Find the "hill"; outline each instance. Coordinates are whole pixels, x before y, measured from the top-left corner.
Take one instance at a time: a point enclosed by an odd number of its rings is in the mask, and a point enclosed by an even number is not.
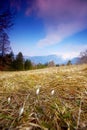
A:
[[[36,70],[15,72],[0,72],[0,130],[4,129],[4,130],[8,129],[15,130],[64,130],[86,130],[87,128],[87,65],[86,64],[82,65],[76,65],[48,68]]]

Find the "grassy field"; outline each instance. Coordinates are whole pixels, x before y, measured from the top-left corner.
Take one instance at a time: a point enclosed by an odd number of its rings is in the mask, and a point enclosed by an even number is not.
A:
[[[87,65],[83,64],[85,65],[77,65],[65,66],[49,68],[36,70],[17,72],[0,72],[0,130],[87,130]]]

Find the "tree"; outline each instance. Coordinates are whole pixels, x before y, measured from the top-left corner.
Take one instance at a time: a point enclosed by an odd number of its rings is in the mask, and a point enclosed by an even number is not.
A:
[[[14,54],[12,50],[10,53],[11,60],[14,61],[15,57],[14,59]]]
[[[70,59],[67,63],[67,65],[72,65],[71,61]]]
[[[16,69],[19,70],[23,70],[24,68],[24,62],[23,55],[20,51],[16,57],[15,64]]]
[[[24,68],[25,70],[29,70],[32,69],[32,64],[30,60],[26,60],[24,64]]]
[[[7,8],[2,6],[0,2],[1,7],[0,5],[0,70],[5,70],[5,68],[8,68],[8,65],[11,65],[7,63],[9,62],[10,64],[11,59],[10,61],[10,55],[9,54],[11,50],[10,42],[9,39],[7,31],[12,25],[13,27],[13,20],[12,20],[14,15],[12,11],[10,9],[8,5]]]
[[[0,35],[0,52],[2,57],[3,57],[10,52],[11,52],[11,50],[9,38],[7,34],[8,33],[3,32],[5,33],[2,33],[1,37]]]
[[[38,63],[37,65],[37,69],[39,69],[44,68],[44,64]]]
[[[61,65],[57,64],[56,63],[56,67],[59,67]]]
[[[12,67],[13,57],[12,59],[12,54],[10,53],[11,54],[6,54],[6,55],[2,57],[1,55],[0,57],[0,70],[13,70]]]
[[[11,50],[9,38],[7,34],[8,33],[3,32],[0,37],[0,62],[1,60],[0,64],[0,68],[3,68],[3,70],[7,70],[7,68],[11,67],[9,66],[11,63],[10,64],[11,60],[10,54]]]
[[[56,65],[55,64],[54,61],[50,61],[48,64],[48,67],[52,67]]]
[[[12,20],[13,18],[13,12],[12,14],[10,9],[7,9],[3,11],[0,11],[0,33],[5,31],[12,26],[13,26]]]
[[[79,63],[83,64],[81,63],[87,63],[87,48],[86,50],[80,53],[80,56]]]
[[[15,59],[14,54],[12,50],[9,55],[10,55],[11,62],[10,65],[10,70],[15,70],[15,64],[14,66],[15,61],[14,63]]]
[[[2,57],[5,55],[3,54],[7,54],[4,52],[9,52],[7,51],[11,49],[10,44],[9,38],[7,32],[6,32],[8,28],[11,28],[9,27],[13,26],[13,22],[12,21],[14,15],[15,14],[11,13],[10,9],[7,9],[3,11],[0,11],[0,52],[2,53]]]

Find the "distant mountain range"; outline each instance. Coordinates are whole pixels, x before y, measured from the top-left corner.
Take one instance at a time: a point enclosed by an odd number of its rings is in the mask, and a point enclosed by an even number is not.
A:
[[[71,63],[74,64],[75,64],[79,61],[79,57],[75,57],[71,59],[63,59],[62,56],[54,55],[49,55],[45,56],[24,56],[25,61],[27,59],[32,61],[33,63],[38,64],[39,63],[43,64],[47,63],[51,61],[54,61],[55,64],[67,64],[68,61],[71,60]],[[14,55],[15,57],[16,59],[16,55]],[[0,55],[1,57],[1,52]]]
[[[36,64],[40,63],[44,64],[50,62],[50,61],[54,61],[55,64],[65,64],[69,61],[67,60],[71,60],[72,64],[78,63],[77,62],[79,59],[80,58],[76,57],[72,59],[66,59],[66,60],[61,57],[62,56],[53,55],[49,55],[47,56],[24,56],[24,59],[29,59]]]

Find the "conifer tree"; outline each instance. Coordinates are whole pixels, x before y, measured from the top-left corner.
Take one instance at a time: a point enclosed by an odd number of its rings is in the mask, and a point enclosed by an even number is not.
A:
[[[23,70],[24,68],[24,61],[22,52],[19,52],[17,56],[16,55],[15,66],[17,70]]]
[[[24,64],[24,66],[25,70],[29,70],[32,69],[32,64],[30,60],[26,60]]]

